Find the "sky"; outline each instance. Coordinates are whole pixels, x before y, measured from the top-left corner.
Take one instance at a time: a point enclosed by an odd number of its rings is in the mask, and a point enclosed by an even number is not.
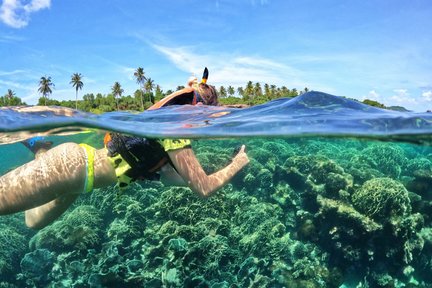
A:
[[[9,89],[28,104],[36,104],[40,95],[37,90],[41,76],[49,76],[55,85],[51,98],[59,100],[75,99],[75,91],[70,82],[72,73],[82,73],[84,86],[79,94],[95,93],[109,94],[114,82],[119,82],[124,90],[124,95],[132,95],[139,87],[133,75],[136,68],[143,67],[146,75],[166,91],[185,84],[190,75],[200,77],[204,67],[208,67],[210,74],[208,83],[217,86],[245,86],[248,81],[259,82],[301,90],[305,88],[360,100],[369,99],[378,101],[388,106],[399,105],[414,111],[423,112],[432,108],[432,1],[428,0],[319,0],[200,0],[163,0],[157,1],[133,0],[2,0],[0,8],[0,95],[5,95]]]

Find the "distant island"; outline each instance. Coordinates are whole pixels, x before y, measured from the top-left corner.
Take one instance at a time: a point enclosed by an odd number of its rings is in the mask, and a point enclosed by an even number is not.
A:
[[[154,83],[154,80],[145,76],[144,68],[138,67],[134,72],[134,76],[139,88],[131,95],[123,95],[124,91],[119,82],[115,82],[111,88],[111,93],[104,95],[100,93],[95,94],[91,93],[83,95],[82,99],[78,99],[78,93],[84,85],[82,80],[83,76],[79,73],[72,74],[70,83],[71,85],[71,91],[75,91],[75,100],[64,100],[60,101],[51,97],[54,84],[51,77],[44,76],[40,78],[38,92],[42,95],[38,100],[37,105],[57,106],[73,108],[79,110],[98,114],[106,112],[123,110],[132,111],[143,111],[164,97],[172,93],[172,90],[163,91],[160,85]],[[282,98],[293,98],[309,91],[307,87],[300,91],[295,88],[290,89],[285,86],[278,87],[277,85],[264,84],[257,82],[248,81],[244,87],[222,86],[218,87],[219,101],[221,105],[242,108],[262,104],[275,99]],[[13,90],[9,89],[5,95],[0,97],[0,107],[7,106],[11,106],[28,105],[21,98],[17,96]],[[397,111],[410,111],[405,108],[400,106],[387,106],[374,100],[366,99],[362,101],[350,98],[352,100],[360,102],[375,107]],[[184,86],[177,86],[175,91],[184,88]]]

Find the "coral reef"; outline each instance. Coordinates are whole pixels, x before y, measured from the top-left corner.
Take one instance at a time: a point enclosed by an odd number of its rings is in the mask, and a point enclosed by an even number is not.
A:
[[[33,233],[27,229],[23,223],[24,218],[22,214],[15,214],[17,215],[12,215],[0,217],[0,269],[1,281],[11,280],[14,271],[19,265],[21,258],[27,253],[28,239]]]
[[[30,249],[38,249],[45,248],[50,250],[59,252],[63,251],[84,250],[96,247],[101,243],[101,229],[102,220],[96,207],[88,205],[81,205],[65,215],[62,219],[43,229],[36,234],[30,241]]]
[[[377,220],[382,219],[387,219],[393,217],[402,217],[411,213],[411,207],[408,192],[402,184],[390,178],[374,178],[364,183],[361,188],[355,191],[352,196],[352,199],[354,207],[366,216],[373,218]]]
[[[20,278],[26,279],[26,285],[31,286],[44,286],[49,285],[49,279],[48,275],[53,267],[55,259],[54,255],[49,250],[45,249],[37,249],[27,254],[23,257],[20,263],[22,274],[18,275],[19,279]]]
[[[365,163],[371,166],[371,167],[380,171],[386,176],[393,178],[398,179],[401,173],[403,167],[406,163],[407,160],[404,154],[404,150],[400,147],[395,145],[387,144],[374,144],[364,149],[361,154],[358,154],[357,159],[353,159],[352,161]]]
[[[241,144],[246,144],[251,162],[231,182],[211,197],[203,199],[185,187],[166,187],[156,182],[134,183],[122,196],[111,186],[82,196],[64,216],[49,226],[36,233],[24,228],[21,215],[0,219],[0,261],[1,287],[47,286],[54,287],[321,287],[432,287],[432,262],[429,256],[432,251],[432,207],[430,193],[432,189],[432,148],[390,143],[382,143],[341,139],[306,138],[302,139],[197,140],[193,142],[193,148],[203,167],[210,174],[230,162],[232,155]]]

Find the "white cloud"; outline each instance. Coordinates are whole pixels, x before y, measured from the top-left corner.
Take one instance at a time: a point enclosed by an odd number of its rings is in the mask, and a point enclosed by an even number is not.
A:
[[[232,55],[230,54],[210,54],[206,55],[194,53],[193,48],[187,47],[175,47],[175,48],[157,45],[152,45],[155,49],[167,57],[177,68],[190,74],[201,75],[204,66],[208,67],[210,71],[210,77],[212,85],[227,85],[240,86],[245,85],[248,81],[265,83],[279,85],[288,85],[296,87],[301,87],[305,86],[305,82],[298,79],[300,72],[286,65],[265,58],[257,57]]]
[[[4,0],[0,8],[0,21],[11,27],[16,28],[22,28],[28,25],[30,19],[30,15],[33,13],[43,9],[49,8],[51,4],[51,0],[32,0],[27,4],[22,0]]]
[[[123,67],[122,66],[121,71],[129,80],[135,80],[134,73],[136,70],[136,68],[128,67]]]
[[[417,104],[417,103],[416,99],[412,98],[408,92],[408,90],[406,89],[394,89],[393,91],[397,94],[392,96],[391,95],[390,99],[399,104]]]
[[[428,101],[432,101],[432,92],[430,89],[429,91],[425,91],[422,93],[422,97],[423,97]]]
[[[9,81],[0,79],[0,88],[13,89],[20,89],[31,90],[31,88],[18,82],[13,81]]]
[[[25,72],[24,70],[20,70],[16,69],[18,70],[8,71],[4,71],[0,70],[0,76],[10,76],[24,73]]]
[[[380,99],[380,95],[374,90],[373,90],[369,91],[369,92],[366,97],[363,97],[363,100],[367,99],[372,100],[378,101]]]
[[[393,90],[396,94],[397,92],[397,96],[404,97],[410,96],[409,95],[408,90],[406,89],[395,89]]]

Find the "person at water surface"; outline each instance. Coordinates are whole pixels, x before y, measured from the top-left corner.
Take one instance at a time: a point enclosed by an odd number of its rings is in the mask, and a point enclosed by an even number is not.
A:
[[[25,211],[25,217],[26,225],[32,228],[41,229],[55,220],[83,193],[118,183],[121,190],[134,180],[159,180],[166,185],[187,186],[193,191],[203,197],[207,197],[229,182],[249,161],[243,145],[230,164],[224,168],[210,175],[206,174],[191,148],[190,140],[181,139],[177,140],[167,139],[149,139],[112,133],[107,133],[104,140],[105,148],[97,150],[87,144],[65,143],[48,150],[41,147],[36,152],[34,160],[15,169],[0,177],[0,214],[4,215],[21,211]],[[192,104],[217,105],[217,93],[213,86],[207,85],[204,81],[195,87],[188,87],[178,91],[166,97],[149,109],[157,109],[166,105],[177,104]]]

